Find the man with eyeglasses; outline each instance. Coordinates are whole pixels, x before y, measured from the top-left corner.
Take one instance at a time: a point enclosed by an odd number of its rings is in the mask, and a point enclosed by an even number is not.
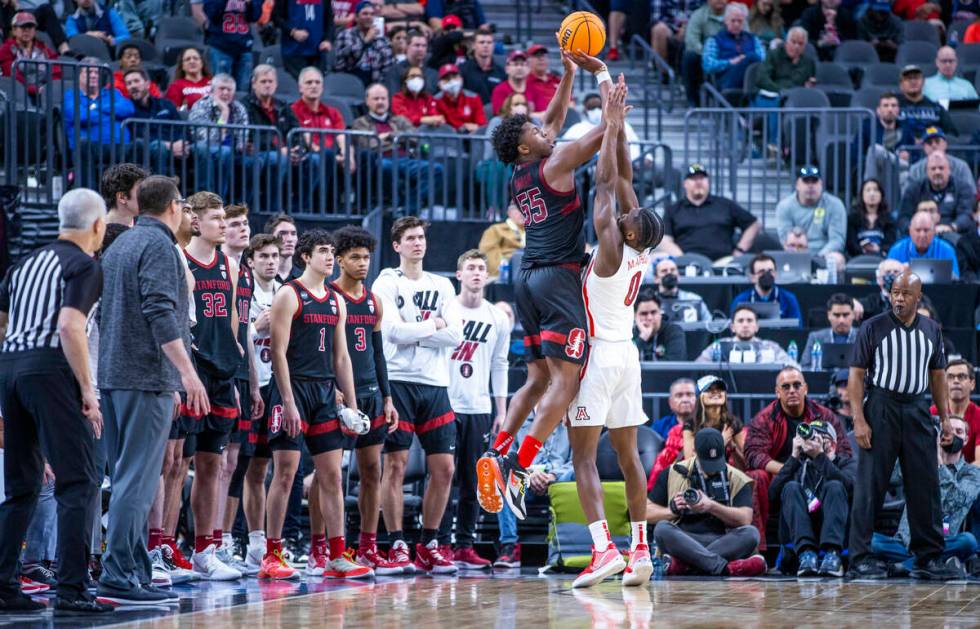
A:
[[[955,49],[949,46],[943,46],[937,50],[935,62],[938,72],[924,81],[923,93],[927,98],[940,103],[952,101],[976,99],[980,98],[973,84],[965,79],[956,76],[957,65],[958,61]]]
[[[951,416],[962,417],[968,427],[968,438],[963,448],[963,456],[967,463],[977,464],[978,460],[977,454],[980,447],[980,407],[969,398],[975,388],[975,370],[973,365],[965,359],[957,358],[949,361],[946,368],[947,396],[949,411]],[[934,416],[938,415],[936,406],[932,405],[929,412]]]

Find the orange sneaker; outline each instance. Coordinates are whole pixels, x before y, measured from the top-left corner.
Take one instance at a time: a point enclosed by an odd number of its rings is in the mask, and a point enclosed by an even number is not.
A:
[[[270,579],[277,580],[290,579],[296,576],[296,570],[290,567],[282,556],[281,551],[274,551],[276,552],[266,554],[263,558],[261,566],[257,577],[260,579]]]
[[[505,487],[504,480],[500,470],[499,457],[492,449],[483,455],[477,462],[477,476],[478,502],[484,510],[490,513],[499,513],[503,508],[503,494]]]
[[[590,565],[573,580],[573,588],[590,587],[597,584],[606,578],[621,572],[628,566],[615,545],[610,545],[606,550],[598,551],[593,548]]]
[[[365,579],[374,577],[374,571],[370,568],[359,564],[354,561],[354,555],[352,550],[348,550],[345,554],[338,558],[331,559],[329,563],[329,569],[324,572],[324,578],[343,579]]]

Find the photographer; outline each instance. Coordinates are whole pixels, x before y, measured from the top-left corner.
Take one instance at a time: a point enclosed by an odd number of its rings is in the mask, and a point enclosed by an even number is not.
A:
[[[667,474],[661,474],[650,494],[647,506],[647,522],[655,524],[654,538],[666,561],[667,574],[674,576],[687,573],[734,576],[760,576],[768,570],[762,555],[753,554],[759,540],[759,533],[752,525],[752,480],[725,462],[725,439],[717,429],[703,428],[695,437],[695,457],[672,466]]]
[[[843,575],[840,553],[843,547],[847,517],[849,509],[848,496],[852,490],[857,464],[853,457],[837,456],[837,436],[835,428],[828,423],[818,420],[808,424],[799,424],[792,442],[792,455],[773,480],[769,490],[770,501],[782,503],[779,534],[782,545],[792,544],[794,552],[799,558],[797,577],[829,576],[838,577]],[[823,552],[824,556],[818,567],[818,550]]]

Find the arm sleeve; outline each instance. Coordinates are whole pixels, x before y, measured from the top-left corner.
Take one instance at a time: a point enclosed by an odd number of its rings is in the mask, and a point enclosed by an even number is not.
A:
[[[382,302],[385,315],[382,320],[382,332],[389,343],[397,345],[413,344],[432,335],[436,332],[436,326],[434,320],[429,320],[417,322],[406,322],[401,319],[400,311],[397,306],[397,290],[394,279],[389,277],[380,277],[372,287],[372,291]]]
[[[65,32],[65,36],[70,39],[72,37],[79,34],[79,31],[77,26],[77,22],[74,16],[69,16],[65,24],[64,30]]]
[[[446,327],[436,331],[419,344],[426,347],[456,347],[463,339],[463,324],[461,314],[457,308],[451,305],[457,303],[454,297],[455,291],[447,278],[445,282],[446,286],[440,291],[446,296],[441,305],[439,314],[446,323]]]
[[[390,397],[390,390],[386,361],[384,353],[383,340],[383,336],[381,331],[373,331],[372,336],[376,374],[380,393],[384,397]]]
[[[131,35],[123,19],[117,11],[113,9],[108,9],[111,24],[116,45],[131,39]]]
[[[5,277],[0,283],[0,312],[9,313],[10,303],[10,270],[8,270]]]
[[[511,327],[508,319],[503,312],[495,313],[498,323],[498,332],[495,346],[493,351],[491,367],[491,389],[495,397],[506,397],[508,393],[509,362],[508,358],[510,345]],[[497,310],[496,306],[489,306]]]
[[[703,47],[702,35],[703,31],[705,15],[695,11],[688,23],[684,33],[684,48],[696,54],[701,54]]]
[[[748,423],[744,449],[744,453],[749,469],[764,469],[772,459],[769,454],[771,446],[771,435],[767,434],[768,422],[760,413]]]
[[[787,482],[795,478],[797,472],[801,464],[799,459],[791,456],[786,463],[776,475],[771,482],[769,489],[769,501],[779,501],[783,488]]]
[[[758,36],[752,34],[752,38],[754,43],[753,54],[752,58],[757,61],[761,61],[766,58],[766,53],[761,40]]]
[[[741,229],[744,230],[751,226],[758,221],[757,217],[735,202],[731,202],[731,210],[734,223]]]
[[[850,366],[856,368],[871,370],[874,351],[872,339],[872,329],[867,320],[860,326],[853,349]]]
[[[731,507],[738,508],[752,507],[753,483],[749,482],[731,499]]]
[[[784,199],[778,203],[776,209],[777,231],[780,242],[784,242],[792,226],[791,217],[791,210],[790,205],[795,197],[791,196]]]
[[[756,88],[770,92],[779,92],[780,88],[775,82],[773,78],[774,61],[775,51],[771,51],[766,55],[761,63],[757,76]]]

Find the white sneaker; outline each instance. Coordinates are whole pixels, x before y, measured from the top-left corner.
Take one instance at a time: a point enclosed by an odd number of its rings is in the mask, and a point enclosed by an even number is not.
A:
[[[303,574],[308,577],[323,577],[325,572],[328,568],[329,558],[325,555],[320,555],[313,553],[311,553],[308,558]]]
[[[257,571],[261,568],[262,563],[266,550],[267,543],[264,535],[260,541],[257,537],[255,540],[250,539],[247,549],[244,563],[250,571],[253,569]]]
[[[238,571],[226,565],[217,557],[215,544],[211,544],[203,552],[195,552],[192,558],[192,564],[195,572],[201,575],[202,579],[217,581],[227,581],[240,579],[243,575]]]
[[[172,580],[165,563],[160,549],[153,549],[149,553],[152,569],[151,584],[157,587],[170,587],[172,584]]]
[[[172,586],[199,580],[200,576],[192,570],[188,570],[177,567],[173,560],[173,549],[168,545],[163,545],[157,549],[162,555],[162,560],[171,578]]]
[[[216,550],[216,555],[219,560],[226,565],[238,571],[243,575],[248,576],[255,576],[259,573],[259,568],[250,568],[239,558],[231,552],[231,546],[223,543],[221,547]]]

